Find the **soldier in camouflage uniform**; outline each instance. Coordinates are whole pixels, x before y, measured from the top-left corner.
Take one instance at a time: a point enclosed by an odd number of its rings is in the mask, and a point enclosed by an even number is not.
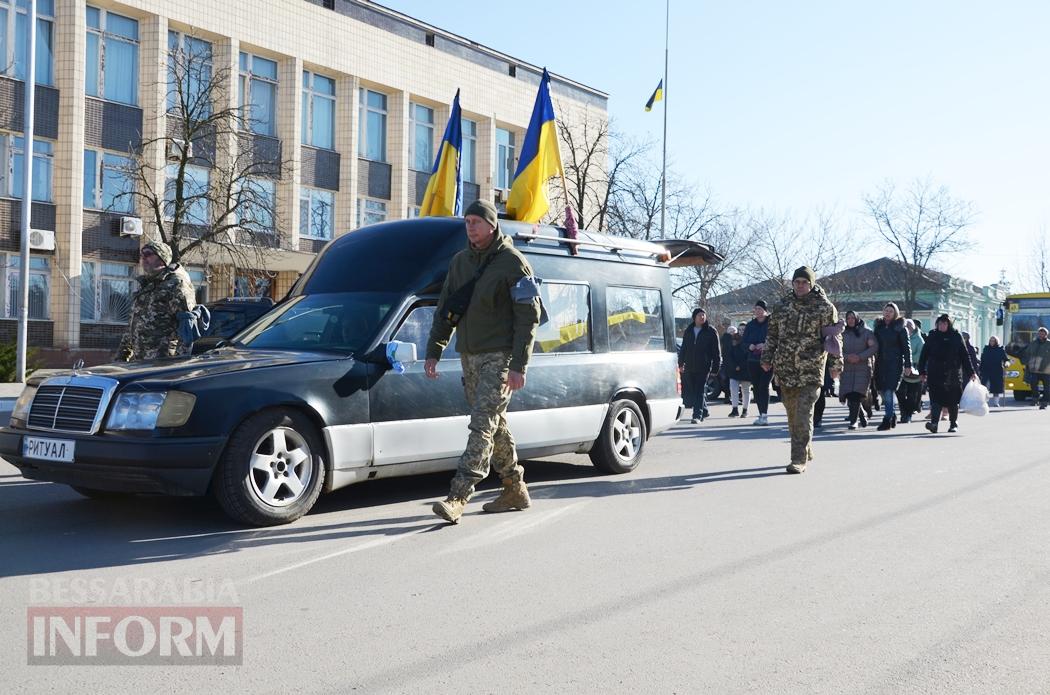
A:
[[[540,311],[538,287],[528,262],[499,229],[497,212],[491,202],[477,201],[467,208],[465,219],[469,247],[453,256],[434,318],[426,351],[425,374],[436,379],[439,359],[455,328],[457,349],[460,353],[466,397],[471,409],[467,446],[461,457],[447,498],[432,505],[434,513],[452,523],[457,523],[476,487],[489,473],[490,463],[502,480],[502,490],[497,499],[482,506],[487,513],[527,509],[531,503],[506,416],[513,391],[523,388]],[[476,276],[477,280],[466,311],[453,327],[446,310],[446,299]]]
[[[772,313],[761,364],[766,373],[773,369],[781,389],[781,393],[787,413],[791,440],[791,460],[787,473],[803,473],[812,457],[813,410],[824,384],[825,366],[829,358],[832,378],[837,378],[841,370],[841,335],[834,335],[826,339],[840,342],[836,355],[827,353],[824,328],[838,322],[837,311],[820,286],[816,285],[814,272],[809,268],[804,266],[795,271],[792,282],[793,291],[782,299]]]
[[[128,329],[122,338],[116,357],[117,361],[137,361],[176,355],[179,347],[178,326],[178,313],[192,310],[196,304],[194,288],[186,271],[178,264],[172,264],[172,251],[164,242],[154,241],[144,245],[140,251],[140,262],[143,273],[138,279],[139,285],[132,298],[132,308]]]

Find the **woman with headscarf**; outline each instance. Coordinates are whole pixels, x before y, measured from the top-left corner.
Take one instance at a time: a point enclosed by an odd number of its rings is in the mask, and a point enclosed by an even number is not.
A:
[[[868,391],[872,377],[874,358],[878,349],[876,340],[872,331],[865,326],[863,321],[852,309],[845,314],[846,327],[842,335],[844,364],[839,384],[839,398],[848,404],[849,412],[849,430],[857,429],[859,419],[861,427],[867,427],[867,421],[861,404]]]
[[[980,368],[981,382],[985,385],[989,392],[992,407],[1000,407],[1002,397],[1005,391],[1005,367],[1008,362],[1008,357],[1006,351],[999,343],[997,336],[992,335],[989,340],[988,345],[983,348],[980,361]]]
[[[881,432],[896,426],[895,399],[896,393],[903,376],[912,374],[912,358],[910,341],[897,305],[890,301],[884,306],[882,318],[875,323],[874,332],[878,347],[874,377],[885,408],[885,416],[878,428]]]
[[[960,400],[965,383],[976,378],[977,370],[959,332],[954,329],[950,318],[946,313],[937,318],[935,329],[928,334],[919,365],[920,375],[928,385],[931,401],[931,420],[925,427],[932,433],[937,433],[942,408],[947,408],[950,422],[949,432],[956,432]]]

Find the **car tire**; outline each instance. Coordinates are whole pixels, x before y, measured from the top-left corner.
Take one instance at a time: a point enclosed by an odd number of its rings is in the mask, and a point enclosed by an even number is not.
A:
[[[244,421],[231,437],[215,474],[213,492],[226,514],[237,521],[254,526],[269,526],[289,523],[308,513],[320,495],[325,475],[322,440],[317,429],[305,415],[292,409],[277,408],[258,413]]]
[[[1013,390],[1013,396],[1014,400],[1018,402],[1022,402],[1028,399],[1029,392]]]
[[[633,400],[615,400],[611,405],[598,438],[593,445],[589,453],[592,462],[598,469],[608,473],[617,474],[627,473],[636,469],[640,463],[647,437],[646,424],[640,408]]]
[[[81,495],[90,499],[97,500],[114,500],[127,499],[136,493],[117,491],[103,490],[75,485],[69,485],[72,489]]]

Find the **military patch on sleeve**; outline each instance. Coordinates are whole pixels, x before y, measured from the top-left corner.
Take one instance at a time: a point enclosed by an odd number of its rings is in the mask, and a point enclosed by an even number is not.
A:
[[[515,303],[519,303],[528,304],[534,299],[540,296],[540,290],[539,286],[542,281],[534,277],[524,276],[511,289],[511,297]]]

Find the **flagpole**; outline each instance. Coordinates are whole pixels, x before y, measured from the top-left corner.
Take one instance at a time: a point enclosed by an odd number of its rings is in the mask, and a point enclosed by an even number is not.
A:
[[[666,239],[666,182],[667,160],[667,134],[668,112],[668,85],[669,49],[669,0],[666,0],[665,50],[665,71],[663,81],[664,118],[663,129],[663,150],[661,184],[661,237]]]

